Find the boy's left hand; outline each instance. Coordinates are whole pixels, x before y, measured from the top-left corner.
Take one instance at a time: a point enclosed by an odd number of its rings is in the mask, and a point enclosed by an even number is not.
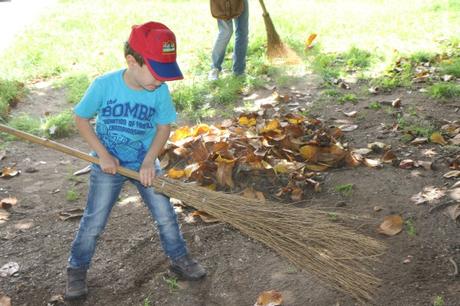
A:
[[[147,164],[143,163],[139,171],[140,179],[141,183],[145,186],[152,186],[154,178],[155,178],[155,168],[153,164],[151,163]]]

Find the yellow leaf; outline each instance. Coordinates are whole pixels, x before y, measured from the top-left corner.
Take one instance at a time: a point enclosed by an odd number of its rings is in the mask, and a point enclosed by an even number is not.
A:
[[[312,33],[312,35],[311,33],[305,42],[305,49],[309,49],[312,48],[312,44],[315,39],[317,36],[317,34],[316,33]]]
[[[380,224],[378,231],[380,233],[389,236],[393,236],[397,234],[402,231],[403,225],[403,220],[401,216],[397,215],[390,215],[384,217],[384,221]]]
[[[430,138],[431,142],[443,145],[446,145],[447,143],[447,142],[439,132],[434,132],[431,136]]]
[[[187,166],[184,170],[185,174],[188,177],[186,178],[190,178],[190,177],[193,173],[194,172],[198,170],[200,166],[198,163],[193,163],[195,164],[191,164]]]
[[[307,145],[302,147],[301,147],[299,151],[302,157],[307,161],[309,161],[316,162],[318,153],[318,148],[317,146]]]
[[[245,126],[252,126],[256,125],[256,118],[249,118],[245,116],[241,116],[238,121],[240,125]]]
[[[272,131],[280,132],[279,128],[280,126],[280,124],[278,120],[277,119],[273,119],[268,122],[261,131],[263,133],[267,132]]]
[[[269,291],[265,291],[261,293],[258,297],[257,301],[254,306],[277,306],[281,305],[283,301],[281,293],[275,290],[271,290]]]
[[[203,134],[204,134],[210,131],[210,127],[206,124],[200,124],[195,126],[194,125],[192,134],[193,136],[197,136]]]
[[[184,170],[177,169],[173,168],[171,168],[167,173],[168,177],[175,179],[178,179],[184,177],[186,175]]]
[[[170,139],[171,139],[172,142],[176,142],[177,141],[188,137],[191,136],[191,132],[189,127],[188,126],[184,126],[175,130]]]

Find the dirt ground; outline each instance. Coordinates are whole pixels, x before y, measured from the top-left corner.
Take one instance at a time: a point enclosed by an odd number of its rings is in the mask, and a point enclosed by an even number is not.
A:
[[[13,142],[6,147],[5,157],[0,163],[0,168],[14,165],[23,172],[19,176],[7,179],[0,178],[0,198],[15,196],[19,203],[11,208],[9,220],[0,225],[0,267],[9,262],[17,262],[20,270],[14,275],[0,278],[0,291],[10,297],[13,305],[164,305],[176,306],[254,305],[260,292],[273,289],[281,292],[286,306],[324,305],[357,305],[356,301],[344,294],[330,288],[307,271],[300,271],[270,249],[223,223],[207,224],[198,219],[193,223],[186,222],[184,213],[178,213],[181,227],[191,252],[208,270],[208,277],[198,282],[177,281],[177,287],[171,282],[173,275],[168,269],[168,261],[161,248],[156,230],[146,208],[137,199],[125,204],[123,200],[137,194],[133,186],[126,184],[121,196],[121,203],[114,208],[108,225],[100,239],[88,278],[90,294],[85,301],[71,303],[59,301],[64,292],[66,263],[70,247],[78,226],[78,218],[64,221],[59,218],[60,213],[77,208],[84,208],[88,176],[72,176],[73,172],[84,167],[87,163],[37,145],[21,142]],[[365,167],[335,169],[324,173],[320,193],[309,192],[307,200],[297,206],[322,208],[372,216],[371,222],[361,224],[356,230],[385,242],[389,250],[374,267],[375,274],[382,279],[382,286],[375,293],[375,301],[365,305],[432,305],[436,297],[449,306],[460,305],[460,275],[453,276],[455,262],[460,266],[460,225],[447,215],[443,206],[447,200],[443,198],[439,203],[415,205],[410,199],[426,186],[449,187],[460,179],[444,178],[449,163],[460,151],[458,147],[433,144],[412,145],[401,142],[401,132],[384,128],[382,124],[390,126],[396,122],[396,117],[385,108],[374,110],[367,108],[370,101],[391,101],[399,97],[402,103],[401,113],[416,112],[418,120],[427,120],[439,127],[447,120],[458,120],[460,116],[458,100],[441,104],[433,101],[416,89],[410,91],[399,89],[390,94],[362,95],[357,104],[340,105],[320,98],[321,87],[307,77],[293,88],[282,88],[279,92],[290,94],[294,105],[307,108],[312,115],[323,119],[327,125],[338,119],[348,119],[360,127],[345,134],[346,140],[352,147],[361,148],[377,140],[390,145],[400,159],[433,161],[433,170],[417,169],[405,169],[387,164],[378,170]],[[69,108],[62,91],[51,88],[50,84],[37,83],[15,112],[25,112],[39,115]],[[377,228],[385,216],[398,213],[406,220],[411,220],[417,234],[411,236],[407,227],[396,236],[388,237],[377,233]],[[88,151],[88,146],[76,135],[58,141],[83,151]],[[352,194],[343,195],[335,189],[337,185],[353,184]],[[80,198],[76,201],[67,201],[66,196],[68,190],[75,190]],[[347,118],[342,111],[358,110],[357,117]],[[431,147],[437,154],[431,157],[421,154]],[[270,90],[262,90],[257,93],[263,98],[271,94]],[[363,89],[353,84],[351,90],[359,94]]]

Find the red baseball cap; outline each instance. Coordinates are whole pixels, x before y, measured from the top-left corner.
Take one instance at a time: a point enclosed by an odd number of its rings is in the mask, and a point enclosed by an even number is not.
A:
[[[176,41],[174,33],[167,27],[163,24],[156,22],[147,22],[147,23],[132,26],[132,30],[128,42],[131,48],[142,56],[149,70],[155,78],[161,81],[167,81],[183,79],[183,76],[176,61]]]

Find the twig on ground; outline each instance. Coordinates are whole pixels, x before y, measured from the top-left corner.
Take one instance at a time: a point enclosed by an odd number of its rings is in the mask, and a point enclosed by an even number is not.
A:
[[[454,277],[458,275],[459,274],[458,267],[456,263],[453,258],[454,257],[450,257],[449,260],[450,264],[451,262],[454,267],[454,272],[451,274],[447,274],[450,276],[454,276]]]

